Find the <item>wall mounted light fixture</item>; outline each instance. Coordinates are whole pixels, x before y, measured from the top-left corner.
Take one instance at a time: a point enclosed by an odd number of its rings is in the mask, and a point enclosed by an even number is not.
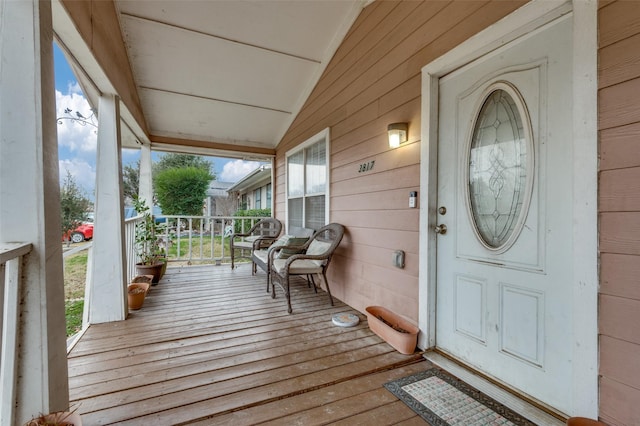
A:
[[[407,141],[408,127],[408,123],[393,123],[388,125],[388,132],[389,144],[390,148],[397,148],[403,143]]]

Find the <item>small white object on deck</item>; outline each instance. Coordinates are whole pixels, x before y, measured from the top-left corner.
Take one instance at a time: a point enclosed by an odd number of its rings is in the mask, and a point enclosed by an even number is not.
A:
[[[351,327],[356,325],[360,322],[360,318],[356,315],[352,313],[340,313],[332,316],[332,320],[333,324],[342,327]]]

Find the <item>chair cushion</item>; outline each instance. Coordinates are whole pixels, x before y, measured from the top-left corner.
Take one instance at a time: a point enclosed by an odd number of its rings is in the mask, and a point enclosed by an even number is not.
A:
[[[327,250],[331,247],[331,243],[327,242],[320,241],[316,239],[314,239],[310,244],[306,251],[306,254],[311,255],[321,255],[325,254]]]
[[[304,252],[299,249],[294,249],[288,248],[286,249],[281,249],[277,256],[277,259],[288,259],[291,255],[296,254]],[[302,246],[307,242],[308,238],[306,237],[290,237],[286,245],[291,246]]]
[[[266,265],[268,261],[268,251],[266,250],[255,250],[252,255],[260,261]]]
[[[291,237],[291,235],[285,234],[281,236],[271,245],[277,247],[281,246],[288,245],[289,240]]]
[[[305,259],[300,259],[292,262],[289,269],[289,275],[303,275],[317,273],[322,273],[322,261]],[[280,275],[282,275],[286,259],[274,259],[272,266],[273,270]]]

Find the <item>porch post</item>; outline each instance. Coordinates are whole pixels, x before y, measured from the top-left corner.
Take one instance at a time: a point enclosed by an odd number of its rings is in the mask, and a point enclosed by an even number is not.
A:
[[[91,277],[89,301],[89,322],[93,324],[122,320],[127,317],[126,284],[130,277],[126,277],[126,267],[124,235],[124,207],[122,183],[119,98],[115,95],[101,95],[99,102],[98,114],[99,120],[97,146],[95,211],[95,230],[89,277]]]
[[[66,353],[66,338],[61,233],[58,153],[56,126],[52,39],[51,2],[35,0],[16,1],[0,0],[0,122],[0,242],[20,241],[33,243],[33,251],[23,259],[20,296],[16,369],[17,384],[13,414],[4,412],[3,424],[22,424],[41,413],[68,409],[69,398]]]
[[[152,171],[151,148],[150,144],[142,144],[141,151],[140,165],[139,188],[139,197],[141,200],[145,200],[146,204],[149,208],[153,208],[153,194]]]

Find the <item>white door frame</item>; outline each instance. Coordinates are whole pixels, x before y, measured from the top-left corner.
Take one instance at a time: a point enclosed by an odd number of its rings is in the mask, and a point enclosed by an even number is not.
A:
[[[598,418],[598,358],[597,297],[598,293],[597,172],[597,0],[575,0],[571,1],[532,1],[422,68],[421,167],[420,186],[426,202],[421,206],[420,217],[419,319],[420,335],[418,345],[421,349],[435,348],[436,292],[436,234],[432,231],[437,221],[437,151],[438,129],[438,90],[440,77],[532,31],[573,10],[573,80],[572,147],[573,165],[572,174],[574,195],[573,204],[573,251],[569,257],[572,265],[573,311],[573,401],[571,414]]]

